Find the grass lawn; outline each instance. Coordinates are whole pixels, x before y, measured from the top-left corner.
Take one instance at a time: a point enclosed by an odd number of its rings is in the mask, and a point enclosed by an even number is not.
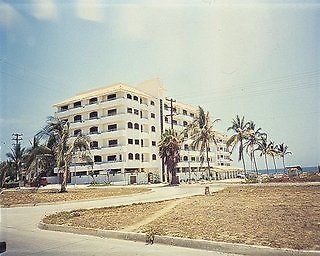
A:
[[[136,223],[144,223],[134,231],[149,233],[152,229],[156,234],[164,235],[238,243],[242,243],[287,248],[320,250],[320,185],[306,186],[241,186],[228,188],[208,196],[197,196],[184,199],[170,210],[167,206],[171,201],[109,208],[75,211],[67,213],[61,213],[46,218],[45,222],[58,224],[117,230],[123,229]],[[149,217],[161,210],[164,214],[153,219]],[[149,222],[140,221],[144,218],[150,218]],[[168,211],[162,210],[167,207]]]
[[[94,199],[100,199],[108,197],[134,194],[148,191],[151,189],[141,188],[123,188],[107,187],[105,188],[86,188],[78,189],[68,188],[68,193],[59,193],[59,190],[55,189],[40,189],[36,191],[30,190],[16,190],[4,191],[0,194],[0,198],[1,206],[7,207],[11,205],[28,204],[48,203],[52,202],[69,201],[79,200]]]

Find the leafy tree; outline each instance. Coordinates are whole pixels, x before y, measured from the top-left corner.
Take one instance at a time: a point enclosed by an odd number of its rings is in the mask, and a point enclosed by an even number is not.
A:
[[[292,154],[292,152],[288,151],[288,146],[283,143],[281,144],[279,144],[278,147],[278,151],[279,155],[282,159],[283,166],[284,170],[286,169],[285,164],[285,156],[289,154]]]
[[[26,155],[26,151],[25,148],[22,148],[20,143],[16,144],[15,144],[11,150],[12,151],[6,154],[6,155],[9,159],[9,160],[13,162],[17,177],[17,180],[21,181],[19,183],[23,181],[22,172],[23,163],[24,163]]]
[[[170,130],[166,130],[161,136],[161,139],[159,143],[159,154],[162,159],[164,159],[164,163],[166,164],[168,171],[171,175],[171,184],[175,184],[177,183],[176,174],[176,167],[178,163],[180,160],[180,151],[181,145],[183,140],[181,134],[179,134],[173,129],[168,129]]]
[[[275,157],[279,156],[277,155],[279,154],[277,145],[272,141],[270,141],[268,145],[267,152],[267,154],[271,156],[273,160],[274,167],[277,174],[277,168],[276,164]]]
[[[237,115],[235,119],[232,120],[232,125],[226,130],[230,131],[230,130],[234,132],[234,134],[229,138],[227,142],[227,145],[228,149],[231,145],[232,147],[231,151],[233,151],[236,145],[239,145],[238,154],[239,154],[238,158],[238,162],[242,160],[244,171],[246,174],[246,169],[244,155],[243,150],[244,152],[244,142],[247,137],[248,133],[249,122],[245,122],[245,121],[244,117],[241,118]]]
[[[199,106],[198,109],[198,113],[194,120],[187,128],[187,133],[190,134],[190,138],[192,141],[191,146],[196,148],[200,150],[201,165],[204,161],[206,156],[208,176],[210,178],[212,177],[211,173],[209,153],[210,151],[210,146],[213,144],[217,145],[217,141],[219,134],[214,128],[214,124],[221,119],[216,119],[212,121],[209,112],[205,112],[203,108]]]

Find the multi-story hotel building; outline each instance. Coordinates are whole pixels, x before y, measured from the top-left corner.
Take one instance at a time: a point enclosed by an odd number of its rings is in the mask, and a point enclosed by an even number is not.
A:
[[[164,130],[171,127],[171,104],[166,100],[165,89],[159,80],[155,79],[145,82],[133,87],[120,83],[82,93],[54,105],[57,109],[55,116],[70,123],[70,135],[74,137],[81,133],[89,136],[91,140],[91,152],[94,162],[94,166],[74,164],[70,169],[72,183],[88,183],[92,181],[90,174],[94,174],[99,182],[123,182],[127,184],[136,183],[142,183],[166,180],[166,171],[158,152],[158,143]],[[187,137],[180,152],[181,158],[177,170],[177,174],[181,180],[206,178],[205,163],[201,167],[201,160],[198,151],[190,146],[191,142]],[[231,162],[230,155],[225,145],[226,137],[221,135],[218,145],[212,145],[210,152],[210,159],[215,179],[234,177],[239,170],[228,168]],[[197,113],[197,107],[174,101],[172,122],[174,129],[181,131],[191,122]]]

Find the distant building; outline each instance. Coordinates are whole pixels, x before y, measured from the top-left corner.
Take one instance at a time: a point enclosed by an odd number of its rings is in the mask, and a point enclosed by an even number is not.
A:
[[[94,174],[95,179],[99,182],[113,182],[121,184],[143,183],[166,180],[166,172],[158,153],[158,143],[164,130],[170,128],[171,124],[170,111],[170,102],[166,101],[165,89],[159,79],[144,82],[134,87],[120,83],[109,86],[88,91],[65,100],[54,105],[57,109],[55,116],[70,123],[71,136],[75,137],[80,133],[90,136],[91,140],[91,152],[93,156],[94,163],[92,167],[88,165],[73,164],[70,169],[72,183],[89,183],[93,180],[89,174]],[[187,180],[190,174],[192,179],[206,178],[206,161],[201,168],[201,161],[198,151],[190,146],[191,141],[187,139],[183,145],[180,153],[181,159],[177,168],[177,174],[181,180]],[[212,167],[219,166],[212,178],[230,178],[236,175],[236,171],[224,167],[229,167],[231,163],[230,154],[226,147],[226,137],[222,135],[217,146],[213,145],[209,155]],[[174,129],[181,131],[192,121],[197,112],[197,107],[174,101],[173,106],[175,114],[172,121]]]

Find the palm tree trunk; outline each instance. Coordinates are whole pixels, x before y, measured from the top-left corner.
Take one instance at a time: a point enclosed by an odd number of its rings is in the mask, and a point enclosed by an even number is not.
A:
[[[66,165],[64,168],[63,176],[63,180],[61,184],[61,187],[60,192],[62,193],[67,192],[67,187],[66,189],[67,185],[68,173],[68,168]]]
[[[275,169],[277,175],[277,168],[274,156],[272,156]]]
[[[211,180],[211,175],[210,166],[209,155],[209,151],[207,146],[206,149],[206,153],[208,168],[208,172],[209,180]]]
[[[240,150],[240,155],[242,159],[244,171],[245,175],[246,173],[246,168],[244,159],[243,148],[243,144],[241,139],[240,145],[239,152]]]
[[[269,176],[269,171],[268,166],[266,154],[264,154],[265,158],[265,161],[267,173]]]
[[[253,154],[253,159],[255,167],[256,173],[257,174],[258,174],[258,170],[256,161],[254,151]]]

